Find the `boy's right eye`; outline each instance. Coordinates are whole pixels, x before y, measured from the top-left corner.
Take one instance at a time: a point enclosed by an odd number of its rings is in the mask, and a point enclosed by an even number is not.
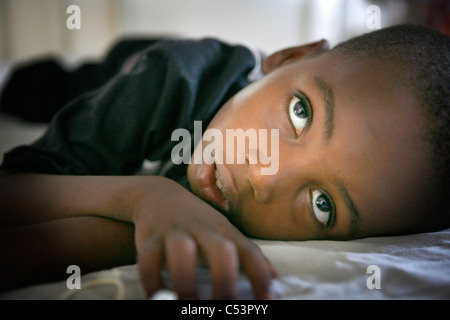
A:
[[[321,223],[326,226],[330,226],[330,221],[332,221],[332,217],[334,213],[334,205],[331,199],[324,193],[317,189],[312,191],[312,211],[316,219]]]
[[[289,116],[290,120],[298,135],[302,134],[301,133],[308,124],[310,120],[311,114],[311,108],[308,100],[301,94],[295,94],[289,103]]]

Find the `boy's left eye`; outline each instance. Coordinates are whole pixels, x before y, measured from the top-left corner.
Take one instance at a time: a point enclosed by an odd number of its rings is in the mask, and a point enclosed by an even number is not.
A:
[[[310,119],[310,107],[308,102],[305,97],[299,96],[293,96],[289,103],[289,117],[295,129],[301,131],[306,127]]]
[[[318,221],[324,225],[329,225],[332,218],[334,205],[331,199],[324,193],[317,189],[312,192],[312,211],[315,217]]]

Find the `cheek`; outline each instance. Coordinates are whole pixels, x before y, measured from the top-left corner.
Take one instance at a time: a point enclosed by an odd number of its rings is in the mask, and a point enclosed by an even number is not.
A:
[[[267,120],[273,117],[270,110],[273,106],[280,104],[279,94],[276,93],[276,89],[273,85],[269,85],[268,81],[260,80],[246,87],[234,96],[223,106],[210,123],[210,128],[227,129],[244,129],[251,128],[256,129],[261,128],[265,128]]]
[[[291,208],[282,202],[273,205],[267,204],[259,204],[254,201],[252,195],[248,194],[247,193],[245,201],[240,202],[239,208],[229,217],[231,222],[235,225],[248,236],[256,238],[267,239],[285,240],[296,238],[298,237],[299,232],[294,221],[290,217]]]
[[[233,109],[241,109],[245,108],[246,105],[251,104],[253,100],[262,94],[265,90],[264,86],[266,82],[267,81],[261,80],[251,84],[234,96],[232,100],[233,101],[232,106]]]

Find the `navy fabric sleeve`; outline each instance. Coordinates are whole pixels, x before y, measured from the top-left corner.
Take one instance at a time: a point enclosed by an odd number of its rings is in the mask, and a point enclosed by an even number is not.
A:
[[[185,128],[193,132],[194,120],[202,120],[204,130],[211,119],[223,103],[239,90],[248,84],[247,75],[255,63],[252,54],[244,46],[232,46],[213,39],[201,40],[172,40],[160,41],[141,52],[140,57],[129,73],[120,73],[98,89],[84,94],[71,101],[56,114],[43,137],[31,145],[18,147],[5,154],[1,169],[54,174],[98,175],[125,175],[135,173],[140,167],[144,159],[165,161],[170,158],[171,150],[177,142],[171,142],[171,133],[178,128]]]
[[[130,56],[143,50],[161,39],[125,39],[115,43],[102,59],[93,61],[85,60],[75,68],[67,68],[58,56],[52,55],[31,59],[14,65],[5,84],[1,89],[0,96],[0,111],[30,122],[48,123],[59,109],[79,95],[97,88],[102,85],[116,75]]]

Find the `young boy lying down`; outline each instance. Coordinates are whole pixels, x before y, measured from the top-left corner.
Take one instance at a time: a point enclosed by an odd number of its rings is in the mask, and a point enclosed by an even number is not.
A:
[[[55,115],[46,134],[34,144],[17,148],[5,155],[0,182],[1,244],[1,285],[4,290],[39,282],[66,278],[66,267],[75,263],[85,272],[137,262],[145,291],[150,296],[164,286],[160,272],[165,266],[170,271],[173,290],[182,298],[196,298],[195,270],[199,262],[207,263],[211,273],[215,299],[234,298],[239,268],[249,277],[256,299],[271,298],[270,283],[276,272],[256,246],[247,237],[286,240],[326,239],[350,239],[438,230],[450,226],[449,195],[450,109],[450,37],[424,27],[403,24],[357,37],[328,50],[326,41],[281,50],[265,58],[241,46],[232,46],[210,39],[198,41],[178,40],[156,42],[126,63],[118,74],[99,88],[81,95],[66,105]],[[145,159],[160,162],[159,176],[136,175]],[[232,143],[237,136],[226,135],[231,129],[248,133],[246,144]],[[260,57],[264,75],[254,82]],[[199,142],[195,132],[200,123],[205,134]],[[195,141],[185,149],[186,133]],[[250,143],[254,136],[259,137],[258,143]],[[196,152],[185,153],[197,146]]]

